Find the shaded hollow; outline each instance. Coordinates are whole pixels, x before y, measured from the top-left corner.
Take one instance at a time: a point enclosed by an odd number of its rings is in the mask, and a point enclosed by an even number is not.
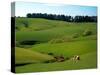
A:
[[[27,40],[29,41],[21,41],[20,44],[23,45],[33,45],[39,43],[39,41],[29,40],[31,41]]]

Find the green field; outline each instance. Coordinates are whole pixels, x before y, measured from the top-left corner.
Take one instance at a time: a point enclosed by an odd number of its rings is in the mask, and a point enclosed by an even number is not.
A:
[[[42,62],[48,60],[53,59],[53,57],[49,55],[42,54],[38,52],[33,51],[22,48],[16,48],[16,53],[15,51],[16,55],[15,53],[16,60],[16,64],[20,64],[23,63],[21,64],[26,63],[31,63]]]
[[[67,70],[85,69],[96,68],[97,66],[97,24],[92,22],[90,23],[85,23],[87,22],[81,23],[68,22],[55,20],[50,20],[39,18],[16,18],[16,44],[15,53],[16,61],[15,59],[16,65],[16,73],[31,72],[37,72],[48,71]],[[69,58],[67,61],[66,59],[62,62],[59,62],[54,59],[55,56],[63,56],[64,58]],[[80,56],[80,60],[78,61],[77,62],[70,59],[72,57],[76,55],[78,55]]]

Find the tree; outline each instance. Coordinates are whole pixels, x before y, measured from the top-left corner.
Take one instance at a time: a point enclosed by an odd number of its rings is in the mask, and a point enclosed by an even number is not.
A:
[[[43,18],[53,20],[60,20],[70,22],[97,22],[97,16],[82,16],[78,15],[74,17],[66,15],[61,14],[63,15],[50,14],[44,13],[45,14],[39,13],[31,13],[33,14],[29,13],[27,14],[27,18]]]
[[[29,12],[27,15],[28,18],[31,18],[32,16]]]

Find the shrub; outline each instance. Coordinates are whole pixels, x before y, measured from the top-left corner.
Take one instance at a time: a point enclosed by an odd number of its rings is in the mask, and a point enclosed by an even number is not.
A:
[[[48,53],[48,55],[53,55],[53,53]]]
[[[83,32],[83,36],[88,36],[92,34],[92,31],[88,30],[86,30]]]

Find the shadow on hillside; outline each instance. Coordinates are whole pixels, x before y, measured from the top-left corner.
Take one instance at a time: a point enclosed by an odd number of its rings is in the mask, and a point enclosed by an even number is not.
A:
[[[16,43],[16,47],[27,48],[31,47],[33,45],[42,43],[40,41],[28,40],[25,41],[17,41]]]
[[[22,45],[33,45],[39,43],[39,41],[30,40],[32,41],[27,40],[29,41],[23,41],[19,43]]]
[[[20,64],[15,64],[16,67],[21,66],[23,66],[28,65],[33,63],[22,63]]]

